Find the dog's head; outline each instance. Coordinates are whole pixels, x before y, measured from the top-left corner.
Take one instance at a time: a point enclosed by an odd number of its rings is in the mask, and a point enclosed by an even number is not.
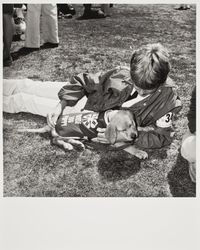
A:
[[[114,144],[117,142],[124,142],[133,141],[138,135],[138,133],[135,121],[132,113],[128,110],[119,110],[112,118],[106,129],[105,134],[106,139],[112,144]]]

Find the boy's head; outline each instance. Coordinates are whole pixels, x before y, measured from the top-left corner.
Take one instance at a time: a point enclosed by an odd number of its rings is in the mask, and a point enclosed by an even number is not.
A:
[[[141,89],[146,90],[150,92],[155,89],[155,90],[165,82],[167,78],[167,76],[170,70],[169,55],[167,50],[160,44],[152,44],[145,46],[135,51],[134,52],[131,59],[130,66],[130,70],[131,78],[137,90],[137,87]]]

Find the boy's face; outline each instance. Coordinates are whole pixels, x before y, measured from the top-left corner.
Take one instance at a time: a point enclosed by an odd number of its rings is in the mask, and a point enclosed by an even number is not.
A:
[[[157,90],[157,88],[149,90],[147,88],[146,90],[141,88],[140,88],[134,84],[133,85],[134,87],[137,92],[138,92],[139,96],[142,96],[143,97],[153,93]]]

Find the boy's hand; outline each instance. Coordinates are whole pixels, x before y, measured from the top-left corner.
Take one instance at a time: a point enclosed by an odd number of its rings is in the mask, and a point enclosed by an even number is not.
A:
[[[62,111],[62,108],[60,102],[53,111],[47,114],[47,123],[49,127],[53,129],[53,127],[54,129],[58,118],[60,115]]]
[[[59,116],[59,114],[52,113],[48,113],[47,116],[47,123],[49,127],[53,129],[54,128],[55,128],[56,123]]]
[[[105,137],[105,130],[107,129],[103,128],[98,128],[98,130],[97,128],[98,134],[96,138],[90,139],[94,142],[96,142],[106,144],[110,144],[106,138]]]

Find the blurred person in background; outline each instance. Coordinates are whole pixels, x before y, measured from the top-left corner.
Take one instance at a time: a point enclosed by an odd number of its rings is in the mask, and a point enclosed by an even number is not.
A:
[[[189,173],[190,177],[193,182],[196,182],[196,87],[194,87],[192,94],[190,104],[190,108],[187,117],[188,121],[188,125],[186,133],[183,136],[181,148],[181,155],[188,161],[189,165]]]
[[[59,43],[58,32],[57,7],[57,5],[53,3],[51,4],[29,4],[28,3],[27,8],[26,27],[27,25],[25,36],[25,47],[20,50],[21,55],[22,54],[27,54],[33,51],[38,50],[41,48],[39,47],[46,48],[53,48],[58,47]],[[43,42],[43,44],[41,47],[41,42]]]
[[[3,65],[4,67],[8,67],[11,66],[12,62],[12,58],[10,52],[12,41],[13,36],[14,32],[14,24],[13,17],[14,5],[12,4],[3,4]]]
[[[10,50],[11,50],[11,46],[13,38],[13,36],[16,30],[16,25],[15,25],[13,17],[15,11],[15,17],[18,18],[24,18],[22,10],[23,4],[3,4],[3,65],[4,67],[8,67],[12,65],[12,61],[13,61]]]
[[[190,5],[186,4],[180,4],[179,6],[174,9],[181,10],[185,10],[190,9]]]
[[[75,9],[72,5],[68,4],[57,4],[58,18],[72,18],[74,14],[75,15],[76,14],[76,10]]]
[[[108,9],[114,5],[106,4],[101,4],[100,8],[94,8],[93,9],[92,4],[83,4],[84,8],[84,10],[83,15],[78,18],[80,20],[86,19],[90,19],[107,18],[105,17],[110,16],[110,10]]]
[[[14,35],[13,39],[14,41],[17,40],[25,40],[25,35],[26,25],[25,21],[24,12],[26,11],[26,7],[23,3],[22,7],[18,8],[20,7],[15,7],[15,4],[14,7],[14,12],[13,16],[14,20]]]

